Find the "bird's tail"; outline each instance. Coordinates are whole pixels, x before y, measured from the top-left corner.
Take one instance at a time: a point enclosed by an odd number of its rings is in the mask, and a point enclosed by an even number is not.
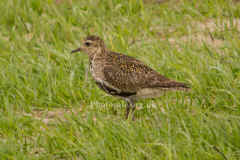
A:
[[[168,83],[169,87],[169,88],[178,90],[189,91],[191,89],[189,85],[181,82],[171,81]]]
[[[157,86],[163,88],[163,89],[167,89],[168,91],[168,89],[173,90],[180,90],[187,91],[191,89],[189,85],[186,84],[181,82],[172,81],[168,81],[164,83],[162,83],[159,85]]]

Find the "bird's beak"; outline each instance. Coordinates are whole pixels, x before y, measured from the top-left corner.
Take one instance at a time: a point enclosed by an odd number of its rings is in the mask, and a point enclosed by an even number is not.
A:
[[[73,53],[81,51],[81,48],[77,48],[77,49],[71,51],[71,53]]]

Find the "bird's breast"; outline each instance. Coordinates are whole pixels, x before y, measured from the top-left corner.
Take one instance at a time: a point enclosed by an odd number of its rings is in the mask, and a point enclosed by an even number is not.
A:
[[[95,60],[96,61],[92,60],[94,61],[90,61],[90,71],[92,75],[92,77],[93,77],[95,81],[102,81],[104,79],[103,70],[103,65],[99,62]]]

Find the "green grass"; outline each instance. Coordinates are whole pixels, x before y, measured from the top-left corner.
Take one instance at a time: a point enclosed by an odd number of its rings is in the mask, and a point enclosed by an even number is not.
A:
[[[130,1],[118,0],[111,1],[107,0],[63,1],[48,0],[42,1],[0,0],[0,7],[0,114],[0,159],[85,159],[89,160],[104,159],[123,159],[150,160],[154,159],[179,160],[196,159],[217,160],[224,159],[235,160],[240,159],[240,43],[239,37],[240,31],[240,4],[225,0],[179,1],[172,0],[161,4],[135,0]],[[89,34],[96,34],[103,38],[110,49],[136,57],[167,77],[191,84],[193,91],[186,93],[168,93],[155,100],[145,100],[138,103],[137,118],[135,122],[124,119],[125,104],[121,101],[107,95],[98,89],[90,75],[86,78],[88,59],[85,54],[70,55],[71,50],[79,47],[82,39]]]

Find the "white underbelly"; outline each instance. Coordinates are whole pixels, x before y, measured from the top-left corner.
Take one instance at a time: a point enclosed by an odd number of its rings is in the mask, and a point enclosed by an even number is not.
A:
[[[139,90],[136,95],[136,97],[141,99],[150,98],[155,98],[159,97],[163,95],[165,90],[161,88],[145,88],[140,90]]]

